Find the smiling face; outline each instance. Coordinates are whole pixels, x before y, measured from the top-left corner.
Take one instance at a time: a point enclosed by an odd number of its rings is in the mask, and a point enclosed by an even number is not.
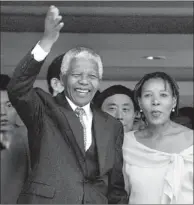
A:
[[[132,129],[135,116],[134,106],[132,101],[130,97],[124,94],[116,94],[114,95],[109,97],[105,99],[101,107],[101,108],[103,111],[108,113],[114,117],[122,122],[124,130],[125,133],[130,131]]]
[[[0,126],[0,130],[3,131],[11,131],[14,127],[16,123],[17,112],[16,112],[15,108],[14,108],[9,100],[8,96],[7,91],[1,90],[0,93],[1,110]]]
[[[142,88],[141,95],[142,96],[138,99],[140,107],[145,115],[146,119],[149,124],[158,125],[163,124],[168,121],[169,121],[171,112],[174,107],[175,109],[176,103],[176,98],[172,95],[172,90],[168,82],[160,78],[154,78],[147,80],[144,84]]]
[[[70,67],[67,73],[62,77],[62,81],[65,89],[65,93],[68,98],[75,104],[78,106],[83,106],[91,102],[95,94],[99,87],[100,80],[99,79],[99,74],[97,64],[92,59],[80,58],[74,58],[71,62]]]

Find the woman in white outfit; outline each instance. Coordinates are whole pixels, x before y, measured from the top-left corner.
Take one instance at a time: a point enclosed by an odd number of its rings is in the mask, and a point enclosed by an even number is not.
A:
[[[193,130],[171,121],[172,114],[176,114],[178,108],[179,96],[178,87],[175,81],[165,73],[161,72],[156,72],[145,75],[137,84],[135,88],[135,98],[146,124],[144,129],[137,131],[131,131],[125,136],[123,146],[123,153],[124,159],[123,170],[126,190],[129,194],[129,204],[193,204]]]

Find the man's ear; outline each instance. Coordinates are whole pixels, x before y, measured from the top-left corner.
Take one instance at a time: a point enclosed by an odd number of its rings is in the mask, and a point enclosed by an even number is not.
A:
[[[59,93],[60,93],[64,90],[64,86],[60,83],[62,82],[57,78],[52,78],[51,81],[51,86],[53,90],[53,96],[55,96]]]
[[[51,86],[54,91],[57,86],[57,80],[59,79],[56,78],[52,78],[51,81]]]

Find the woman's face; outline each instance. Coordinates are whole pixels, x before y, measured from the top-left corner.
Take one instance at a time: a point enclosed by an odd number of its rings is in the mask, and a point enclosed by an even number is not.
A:
[[[177,98],[173,97],[172,90],[168,82],[160,78],[152,78],[154,79],[150,79],[144,83],[143,88],[142,86],[141,97],[137,100],[139,100],[139,104],[145,116],[148,123],[154,125],[159,125],[163,124],[169,120],[172,109],[176,107],[176,99]]]

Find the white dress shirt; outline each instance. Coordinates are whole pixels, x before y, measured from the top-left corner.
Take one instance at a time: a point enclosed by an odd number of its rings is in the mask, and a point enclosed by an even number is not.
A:
[[[31,53],[34,57],[35,60],[39,62],[44,60],[48,54],[50,52],[45,52],[39,44],[38,42],[36,45],[31,52]]]
[[[87,114],[83,116],[83,120],[86,127],[86,151],[88,150],[92,143],[92,123],[93,115],[90,107],[90,103],[82,107],[84,110],[85,112]],[[73,110],[74,112],[75,110],[78,106],[76,106],[67,96],[66,98],[67,100]]]
[[[83,116],[84,123],[86,127],[86,151],[88,150],[92,143],[92,123],[93,115],[90,107],[90,103],[82,107],[84,110],[86,114],[86,115]],[[48,52],[45,52],[38,43],[37,43],[35,47],[33,49],[31,53],[34,57],[35,60],[39,62],[44,60],[48,54]],[[66,98],[67,100],[74,112],[77,107],[67,96]]]

